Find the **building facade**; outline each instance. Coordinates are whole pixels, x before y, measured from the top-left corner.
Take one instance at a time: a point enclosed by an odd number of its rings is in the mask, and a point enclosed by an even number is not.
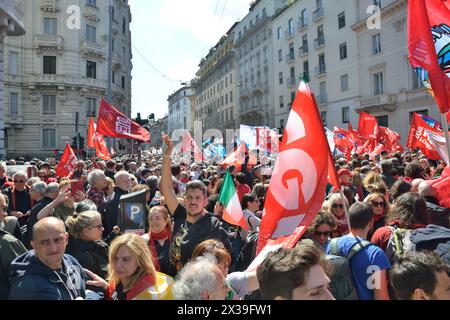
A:
[[[192,108],[193,100],[195,97],[195,89],[191,86],[185,86],[169,96],[168,101],[169,105],[168,110],[169,110],[168,117],[168,132],[170,136],[175,129],[181,129],[192,130],[193,125],[192,122]]]
[[[23,14],[16,4],[13,0],[1,0],[0,3],[0,75],[1,73],[0,80],[0,159],[5,159],[6,155],[4,133],[4,105],[5,107],[4,98],[4,85],[3,81],[4,77],[4,41],[6,36],[22,36],[25,32],[25,28],[23,22]]]
[[[109,3],[105,1],[90,0],[74,2],[69,0],[39,0],[35,1],[19,0],[17,5],[24,13],[24,23],[29,31],[25,36],[16,39],[10,38],[5,43],[5,132],[6,148],[8,157],[27,156],[45,157],[53,153],[54,148],[61,150],[78,134],[86,138],[89,117],[97,118],[101,97],[106,97],[108,84],[109,14]],[[131,116],[131,35],[129,27],[131,20],[131,13],[127,0],[109,1],[114,8],[112,12],[112,99],[111,103],[127,116]]]
[[[162,147],[162,132],[168,132],[168,117],[167,115],[165,116],[155,121],[156,120],[151,120],[151,121],[148,126],[149,131],[151,135],[151,138],[150,147],[153,147],[158,148]]]
[[[272,62],[273,58],[273,38],[272,17],[285,6],[285,0],[256,0],[250,6],[249,12],[238,24],[235,28],[235,41],[238,90],[238,99],[239,123],[247,125],[258,126],[263,125],[274,126],[275,112],[273,105],[273,90],[274,66]]]
[[[221,131],[224,138],[226,129],[234,129],[236,125],[236,112],[237,108],[236,93],[236,68],[234,44],[234,33],[235,23],[231,28],[209,52],[209,54],[201,60],[194,83],[197,92],[194,109],[194,118],[197,123],[197,126],[201,125],[203,132],[209,129],[217,129]]]

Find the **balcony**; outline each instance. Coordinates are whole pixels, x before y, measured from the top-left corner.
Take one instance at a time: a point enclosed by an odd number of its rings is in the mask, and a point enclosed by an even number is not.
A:
[[[39,52],[44,50],[51,51],[57,51],[59,52],[63,50],[64,44],[64,39],[62,36],[56,35],[39,34],[34,36],[33,47],[39,51]]]
[[[307,18],[303,18],[303,20],[300,16],[298,23],[297,22],[298,30],[299,32],[303,31],[307,26],[308,24]]]
[[[45,12],[59,12],[60,10],[59,4],[59,0],[40,0],[40,9]]]
[[[4,123],[5,121],[5,127],[8,128],[14,127],[17,128],[22,128],[23,126],[24,121],[24,117],[23,115],[13,114],[14,115],[9,114],[5,114],[5,118]]]
[[[379,95],[366,97],[360,99],[360,108],[377,108],[381,107],[383,110],[387,111],[392,112],[394,106],[397,102],[397,95],[395,94],[383,94]]]
[[[325,45],[325,40],[323,35],[322,37],[321,37],[314,39],[314,43],[313,45],[315,50],[319,49]]]
[[[316,9],[312,14],[312,19],[314,22],[318,22],[320,20],[324,17],[324,8],[323,7]]]
[[[99,9],[97,6],[86,4],[84,11],[84,17],[89,20],[95,22],[96,22],[100,21],[99,10]]]
[[[315,76],[317,77],[322,76],[326,74],[326,66],[327,65],[323,64],[316,67],[315,68]]]
[[[122,63],[122,58],[117,52],[113,52],[112,61],[113,68],[118,69],[121,67]]]
[[[295,57],[294,52],[292,52],[286,55],[286,63],[289,64],[293,63],[295,61]]]
[[[316,99],[318,104],[326,104],[327,102],[327,94],[325,93],[323,93],[321,94],[316,97],[318,99]]]
[[[101,45],[97,43],[85,40],[86,41],[82,41],[80,50],[81,54],[85,56],[92,57],[104,58],[106,55],[104,50],[104,46]]]
[[[119,31],[118,21],[114,19],[112,21],[112,31],[114,35],[116,35],[120,32]]]
[[[290,88],[296,86],[296,79],[294,78],[287,78],[286,80],[286,84],[287,88]]]
[[[308,54],[309,50],[308,51],[308,46],[307,46],[303,45],[305,46],[299,47],[299,56],[303,56],[307,54]]]
[[[289,40],[293,38],[294,36],[294,30],[290,29],[289,29],[285,31],[285,40]]]

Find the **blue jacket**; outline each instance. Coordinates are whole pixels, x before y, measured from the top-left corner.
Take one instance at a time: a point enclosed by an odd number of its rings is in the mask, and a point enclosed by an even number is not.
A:
[[[62,270],[52,270],[41,262],[36,256],[34,249],[16,258],[11,265],[9,278],[11,286],[9,300],[73,300],[80,297],[85,299],[85,284],[86,280],[84,271],[76,259],[66,253],[63,257]]]

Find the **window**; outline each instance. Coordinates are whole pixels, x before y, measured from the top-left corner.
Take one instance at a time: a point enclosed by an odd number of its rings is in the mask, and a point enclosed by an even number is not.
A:
[[[379,126],[388,127],[388,116],[386,115],[382,116],[375,117],[377,120]]]
[[[295,67],[291,67],[290,70],[290,84],[293,84],[291,85],[295,84],[296,79],[294,78],[296,78],[295,75]]]
[[[96,6],[96,0],[86,0],[86,4],[92,6]]]
[[[277,39],[280,40],[281,38],[282,29],[280,26],[277,30]]]
[[[307,35],[303,35],[302,40],[302,51],[303,53],[307,53],[308,51],[308,39]]]
[[[339,46],[340,55],[340,59],[343,60],[347,58],[347,47],[346,43],[344,43]]]
[[[56,95],[43,95],[43,115],[56,115]]]
[[[383,74],[384,73],[381,72],[373,74],[374,94],[375,95],[380,95],[384,93],[383,78]]]
[[[86,109],[86,116],[89,117],[96,117],[96,99],[94,98],[87,98]]]
[[[342,108],[342,123],[349,123],[349,107],[347,106]]]
[[[327,95],[326,82],[324,81],[319,83],[319,93],[318,102],[322,104],[327,102]]]
[[[306,9],[304,9],[301,11],[300,24],[302,27],[307,25],[307,14]]]
[[[412,83],[412,89],[419,89],[424,87],[423,80],[422,82],[421,77],[419,73],[413,68],[411,69]]]
[[[229,100],[231,104],[233,101],[233,92],[231,91],[229,95]]]
[[[112,83],[115,83],[115,72],[113,69],[112,74]]]
[[[294,43],[290,43],[289,46],[289,56],[290,60],[294,60],[295,56],[294,51]]]
[[[284,108],[284,96],[279,96],[279,102],[280,108]]]
[[[283,84],[283,74],[281,71],[279,74],[279,84]]]
[[[372,54],[375,55],[380,53],[381,51],[381,40],[380,35],[379,33],[373,36],[372,37]]]
[[[285,120],[284,119],[280,119],[280,129],[284,129]]]
[[[225,81],[225,87],[228,87],[228,79],[226,76]]]
[[[225,105],[228,105],[228,96],[226,93],[225,98]]]
[[[91,78],[96,79],[96,63],[91,61],[86,61],[86,76],[87,78]]]
[[[324,41],[324,34],[323,25],[320,25],[317,29],[318,38],[319,40],[319,44],[322,44]]]
[[[280,50],[282,49],[278,50],[278,60],[279,62],[282,61],[282,50]]]
[[[233,82],[232,73],[231,75],[230,73],[230,86]]]
[[[324,126],[327,126],[327,111],[321,111],[320,114],[322,122]]]
[[[10,93],[10,106],[9,110],[10,115],[17,115],[18,113],[18,94],[16,93]]]
[[[341,85],[341,92],[343,92],[348,91],[349,87],[348,89],[348,74],[344,75],[342,75],[340,79]]]
[[[326,54],[322,53],[318,56],[319,60],[319,74],[321,74],[325,72],[326,70],[325,59],[325,55]]]
[[[125,89],[125,78],[123,75],[121,79],[122,81],[122,89]]]
[[[345,27],[345,12],[343,12],[338,15],[338,25],[339,29],[341,29]]]
[[[18,54],[15,52],[10,52],[9,57],[9,73],[13,75],[17,75],[18,71],[17,69],[18,65]]]
[[[322,0],[316,0],[316,8],[318,9],[322,8],[323,4],[322,5]]]
[[[290,19],[288,22],[288,35],[291,36],[294,34],[294,28],[293,19]]]
[[[233,108],[231,108],[230,111],[230,120],[234,120],[233,117]]]
[[[43,56],[43,73],[46,74],[56,74],[56,57],[54,56]]]
[[[124,35],[126,32],[126,20],[127,19],[123,18],[122,23],[122,31]]]
[[[53,36],[57,35],[57,19],[55,18],[44,18],[44,34],[47,35],[53,35]]]
[[[96,43],[96,27],[90,25],[86,25],[86,40],[92,42]]]
[[[43,139],[42,137],[43,144],[43,148],[46,149],[52,149],[56,148],[56,130],[54,129],[43,129],[42,134],[43,132]]]

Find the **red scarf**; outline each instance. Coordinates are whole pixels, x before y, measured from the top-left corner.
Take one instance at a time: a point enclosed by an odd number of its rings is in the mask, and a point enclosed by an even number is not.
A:
[[[127,292],[126,296],[126,300],[131,300],[133,299],[143,291],[148,288],[155,285],[156,281],[156,279],[155,275],[151,275],[147,274],[138,280],[132,288]],[[106,298],[109,300],[115,292],[116,286],[111,282],[105,293]]]
[[[154,240],[160,240],[167,239],[170,241],[172,235],[168,225],[167,225],[165,229],[162,232],[156,233],[149,231],[148,235],[149,237],[149,247],[152,254],[153,263],[156,270],[157,271],[161,271],[157,252]]]

